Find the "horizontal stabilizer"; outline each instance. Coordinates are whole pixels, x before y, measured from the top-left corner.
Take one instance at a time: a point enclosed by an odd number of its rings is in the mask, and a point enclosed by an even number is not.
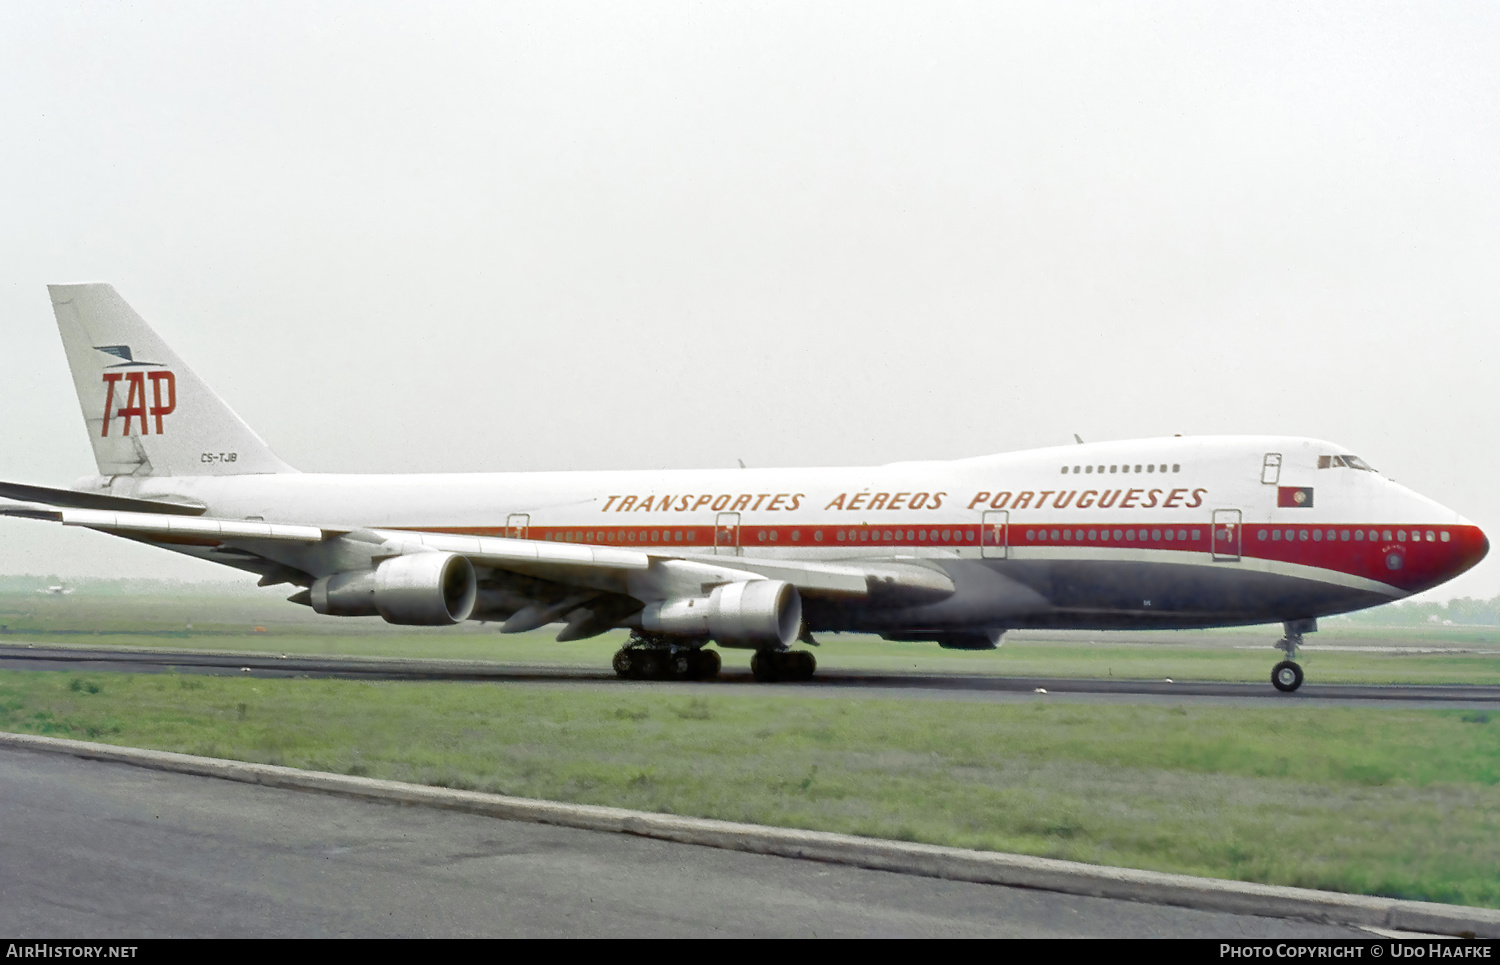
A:
[[[205,512],[206,506],[175,502],[166,502],[122,497],[99,493],[91,493],[14,483],[0,482],[0,498],[71,508],[121,511],[126,512],[197,516]]]

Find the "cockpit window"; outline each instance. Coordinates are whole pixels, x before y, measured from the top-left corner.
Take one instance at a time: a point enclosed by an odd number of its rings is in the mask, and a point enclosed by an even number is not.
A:
[[[1348,468],[1365,471],[1375,472],[1374,468],[1362,459],[1354,455],[1345,454],[1341,455],[1319,455],[1318,469],[1337,468]]]

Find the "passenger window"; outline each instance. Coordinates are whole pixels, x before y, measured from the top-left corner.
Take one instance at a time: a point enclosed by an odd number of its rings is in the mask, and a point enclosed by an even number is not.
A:
[[[1116,541],[1122,540],[1123,536],[1122,531],[1117,529],[1113,531],[1113,536]]]
[[[1078,466],[1074,466],[1072,471],[1075,474],[1079,473],[1080,469],[1080,467]]]
[[[1264,529],[1260,529],[1258,532],[1258,538],[1262,541],[1267,540],[1267,531]]]
[[[1110,473],[1116,473],[1118,469],[1118,465],[1110,465]]]
[[[844,530],[837,530],[836,533],[836,540],[841,542],[846,540],[846,535]]]
[[[1344,530],[1340,532],[1340,541],[1348,541],[1350,538],[1350,531]]]
[[[1450,535],[1449,531],[1441,531],[1441,542],[1450,542]]]
[[[1151,539],[1154,541],[1159,541],[1161,538],[1161,531],[1154,529],[1151,532]]]
[[[1186,540],[1187,536],[1186,530],[1178,530],[1178,540]]]
[[[1364,537],[1364,531],[1360,530],[1355,530],[1353,534],[1354,541],[1363,541]]]
[[[1026,537],[1028,541],[1034,541],[1035,537],[1035,530],[1027,530]]]
[[[1309,537],[1309,532],[1305,530],[1301,530],[1299,534],[1300,541],[1307,541]]]
[[[814,539],[818,542],[822,542],[824,538],[823,530],[819,529],[814,531]]]
[[[1392,531],[1387,530],[1383,532],[1383,539],[1386,541],[1391,541],[1393,537],[1392,535]]]
[[[1200,538],[1200,531],[1196,529],[1192,530],[1192,537],[1193,541],[1197,542]]]
[[[1435,536],[1434,531],[1427,531],[1426,535],[1426,539],[1429,543],[1435,541]]]
[[[1142,466],[1138,464],[1134,466],[1134,473],[1142,473]]]
[[[1060,469],[1062,474],[1067,474],[1068,472],[1068,467],[1064,466]]]
[[[1056,530],[1051,530],[1051,539],[1056,542],[1059,538],[1059,532]]]
[[[1155,465],[1146,465],[1146,472],[1151,473],[1155,471]]]
[[[1136,531],[1133,529],[1127,529],[1125,533],[1125,539],[1128,541],[1134,541],[1136,538]]]
[[[1172,473],[1180,473],[1180,464],[1173,464],[1172,469]]]
[[[1084,469],[1085,473],[1093,473],[1093,466],[1085,466]]]
[[[1281,531],[1277,530],[1272,531],[1272,541],[1280,541],[1282,537],[1281,535]]]
[[[1088,540],[1092,541],[1096,540],[1097,534],[1097,530],[1092,529],[1088,531]]]
[[[767,538],[767,531],[763,529],[758,531],[758,540],[764,542]]]
[[[1067,541],[1071,541],[1072,531],[1069,529],[1063,529],[1062,536],[1063,540]]]
[[[794,529],[791,535],[793,542],[800,541],[800,530]]]
[[[1173,530],[1167,529],[1164,534],[1166,540],[1171,541],[1174,539],[1174,535]]]

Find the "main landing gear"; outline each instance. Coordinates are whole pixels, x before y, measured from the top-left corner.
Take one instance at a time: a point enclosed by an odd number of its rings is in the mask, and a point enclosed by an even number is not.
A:
[[[1282,650],[1286,655],[1286,659],[1276,664],[1271,673],[1271,682],[1278,691],[1289,693],[1295,691],[1302,685],[1304,678],[1303,668],[1295,661],[1298,648],[1302,645],[1303,634],[1316,631],[1317,625],[1315,618],[1284,622],[1285,635],[1276,645],[1277,649]]]
[[[662,635],[634,633],[625,646],[614,654],[612,663],[614,671],[621,678],[637,680],[678,680],[685,681],[713,679],[719,675],[721,662],[718,652],[702,646],[686,646]],[[810,679],[817,669],[813,654],[807,651],[764,651],[756,652],[751,659],[751,671],[757,682],[800,681]]]
[[[719,674],[721,663],[718,653],[713,650],[664,644],[654,640],[632,636],[630,642],[615,654],[612,663],[616,674],[624,679],[647,680],[699,680],[712,679]]]
[[[816,662],[812,653],[808,651],[775,651],[763,650],[756,653],[751,660],[751,669],[755,680],[759,682],[794,681],[804,681],[809,679],[815,674]]]

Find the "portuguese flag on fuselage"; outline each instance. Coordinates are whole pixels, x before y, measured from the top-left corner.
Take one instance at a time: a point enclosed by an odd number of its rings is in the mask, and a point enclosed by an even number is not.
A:
[[[1311,508],[1313,504],[1314,491],[1312,487],[1278,487],[1278,508]]]

